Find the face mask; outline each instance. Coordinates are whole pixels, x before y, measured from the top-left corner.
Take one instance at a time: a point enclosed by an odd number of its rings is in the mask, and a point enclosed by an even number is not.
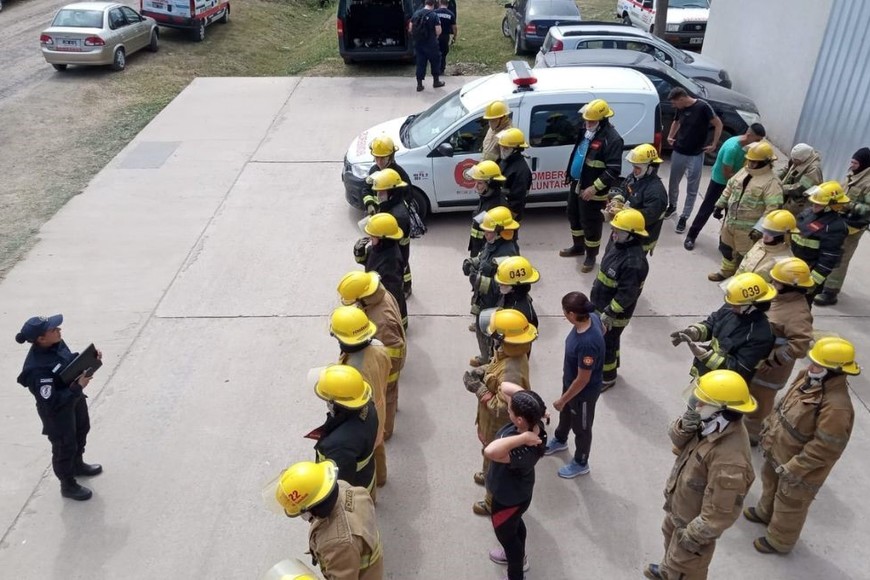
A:
[[[334,402],[332,401],[327,401],[327,407],[328,413],[331,417],[335,415],[335,409]]]
[[[512,154],[512,149],[504,147],[500,147],[500,155],[501,159],[505,159]]]
[[[702,403],[695,409],[699,414],[702,421],[708,421],[714,418],[721,410],[719,407]]]
[[[309,512],[305,511],[300,513],[300,518],[306,522],[311,522],[313,519],[313,514]]]
[[[628,239],[631,233],[620,230],[613,229],[611,233],[611,239],[616,243],[625,243]]]
[[[499,284],[499,291],[501,295],[505,295],[509,294],[512,290],[512,286]]]
[[[827,374],[827,369],[823,369],[815,372],[808,370],[807,375],[812,382],[820,382]]]
[[[594,137],[596,133],[596,130],[586,130],[585,135],[585,139],[591,141]]]

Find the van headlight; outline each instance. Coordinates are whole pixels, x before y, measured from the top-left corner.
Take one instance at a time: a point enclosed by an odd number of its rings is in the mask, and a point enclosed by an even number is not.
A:
[[[368,176],[371,165],[372,164],[363,162],[361,163],[351,164],[350,169],[353,176],[360,179],[364,179]]]
[[[760,119],[760,115],[757,113],[736,109],[736,113],[742,118],[747,125],[751,125],[758,122]]]
[[[679,32],[680,28],[680,24],[668,24],[666,30],[669,32]]]

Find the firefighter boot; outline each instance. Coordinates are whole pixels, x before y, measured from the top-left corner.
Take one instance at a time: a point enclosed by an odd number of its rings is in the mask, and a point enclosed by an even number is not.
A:
[[[573,246],[560,250],[559,254],[561,257],[571,257],[584,255],[585,251],[585,241],[584,236],[576,236],[572,235],[573,242]]]

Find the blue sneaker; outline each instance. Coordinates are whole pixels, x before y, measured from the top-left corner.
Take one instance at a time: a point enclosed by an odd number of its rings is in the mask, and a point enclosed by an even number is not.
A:
[[[568,450],[567,442],[560,442],[554,437],[548,441],[545,450],[544,455],[551,455],[560,452]]]
[[[569,479],[588,474],[590,471],[588,464],[582,465],[573,460],[558,470],[558,476],[562,478]]]

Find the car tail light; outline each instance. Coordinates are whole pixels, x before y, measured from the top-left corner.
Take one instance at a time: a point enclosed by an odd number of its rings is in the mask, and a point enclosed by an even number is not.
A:
[[[43,44],[52,45],[53,43],[53,39],[49,35],[43,34],[40,37],[40,43]]]
[[[344,36],[344,23],[342,19],[338,17],[336,24],[337,34],[340,38]]]
[[[564,48],[563,42],[559,40],[558,40],[553,43],[549,50],[552,51],[562,51]]]
[[[536,26],[534,23],[530,23],[525,26],[525,33],[528,34],[536,34]]]
[[[662,145],[663,141],[662,136],[662,131],[657,131],[654,136],[654,146],[659,154],[660,156],[662,152]]]
[[[85,46],[105,46],[104,40],[99,37],[92,36],[85,38],[84,43]]]

